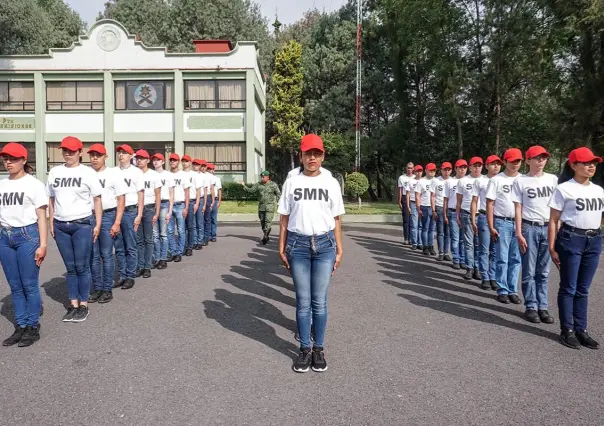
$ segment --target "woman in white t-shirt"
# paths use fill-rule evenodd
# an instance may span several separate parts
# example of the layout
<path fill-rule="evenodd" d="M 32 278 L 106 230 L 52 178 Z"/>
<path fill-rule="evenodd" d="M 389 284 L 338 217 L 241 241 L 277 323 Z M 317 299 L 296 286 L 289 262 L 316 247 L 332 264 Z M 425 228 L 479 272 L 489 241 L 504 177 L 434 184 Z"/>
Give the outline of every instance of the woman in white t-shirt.
<path fill-rule="evenodd" d="M 583 346 L 596 350 L 600 346 L 587 332 L 588 297 L 589 289 L 598 267 L 602 246 L 602 238 L 600 229 L 604 204 L 604 189 L 590 181 L 596 171 L 596 165 L 602 162 L 602 158 L 594 155 L 590 149 L 583 147 L 574 150 L 569 154 L 568 161 L 575 174 L 572 179 L 557 186 L 549 202 L 550 212 L 549 229 L 549 251 L 553 261 L 560 270 L 560 283 L 558 295 L 558 306 L 561 331 L 560 342 L 567 347 L 578 349 Z M 563 223 L 560 228 L 559 222 Z"/>
<path fill-rule="evenodd" d="M 159 175 L 156 171 L 149 168 L 150 156 L 146 150 L 141 149 L 136 152 L 135 157 L 137 163 L 137 167 L 143 172 L 142 180 L 144 189 L 144 204 L 142 220 L 140 225 L 137 230 L 138 267 L 136 277 L 150 278 L 151 274 L 152 260 L 154 248 L 153 237 L 153 227 L 159 218 L 161 206 L 161 180 Z"/>
<path fill-rule="evenodd" d="M 174 204 L 174 193 L 175 182 L 173 178 L 173 174 L 164 169 L 165 159 L 162 153 L 156 153 L 151 158 L 155 171 L 158 173 L 161 184 L 160 196 L 161 200 L 159 219 L 155 222 L 153 230 L 154 252 L 154 266 L 158 269 L 163 269 L 167 268 L 168 254 L 169 245 L 168 240 L 168 225 L 172 216 Z"/>
<path fill-rule="evenodd" d="M 102 188 L 95 171 L 91 168 L 80 163 L 82 154 L 83 144 L 79 139 L 70 136 L 63 139 L 60 146 L 65 163 L 50 170 L 46 187 L 49 198 L 49 219 L 50 231 L 56 242 L 67 271 L 66 277 L 69 297 L 71 304 L 63 318 L 63 322 L 82 322 L 88 317 L 88 300 L 92 283 L 90 262 L 94 242 L 99 236 L 102 220 L 102 203 L 101 198 Z"/>
<path fill-rule="evenodd" d="M 296 294 L 296 312 L 297 328 L 300 341 L 300 354 L 293 366 L 294 371 L 304 373 L 311 368 L 315 371 L 322 372 L 328 368 L 323 351 L 327 316 L 327 293 L 331 277 L 340 264 L 343 253 L 340 216 L 345 214 L 340 186 L 334 178 L 321 172 L 320 167 L 324 159 L 324 148 L 322 139 L 318 135 L 310 134 L 302 137 L 301 144 L 302 160 L 304 168 L 303 173 L 285 180 L 277 212 L 281 215 L 279 249 L 281 259 L 292 275 Z M 314 333 L 314 346 L 311 352 L 311 314 Z"/>
<path fill-rule="evenodd" d="M 3 148 L 0 155 L 9 174 L 7 179 L 0 180 L 0 262 L 11 290 L 11 296 L 15 314 L 15 332 L 2 342 L 3 346 L 11 346 L 17 344 L 21 347 L 33 345 L 40 337 L 40 328 L 39 319 L 41 308 L 41 300 L 39 286 L 39 268 L 46 255 L 47 237 L 46 209 L 48 201 L 43 183 L 27 173 L 30 168 L 27 164 L 28 153 L 25 147 L 17 143 L 8 143 Z"/>

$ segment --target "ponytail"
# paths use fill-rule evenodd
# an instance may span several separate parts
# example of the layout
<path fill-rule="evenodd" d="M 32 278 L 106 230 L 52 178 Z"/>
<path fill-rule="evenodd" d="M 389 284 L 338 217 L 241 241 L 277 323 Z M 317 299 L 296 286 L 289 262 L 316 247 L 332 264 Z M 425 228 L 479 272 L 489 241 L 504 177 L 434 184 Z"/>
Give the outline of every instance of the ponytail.
<path fill-rule="evenodd" d="M 566 161 L 563 168 L 561 175 L 560 175 L 558 180 L 558 184 L 561 184 L 567 181 L 568 181 L 574 177 L 574 172 L 572 169 L 569 161 Z"/>
<path fill-rule="evenodd" d="M 34 173 L 34 169 L 33 168 L 30 164 L 26 163 L 24 165 L 24 171 L 28 174 L 32 175 Z"/>

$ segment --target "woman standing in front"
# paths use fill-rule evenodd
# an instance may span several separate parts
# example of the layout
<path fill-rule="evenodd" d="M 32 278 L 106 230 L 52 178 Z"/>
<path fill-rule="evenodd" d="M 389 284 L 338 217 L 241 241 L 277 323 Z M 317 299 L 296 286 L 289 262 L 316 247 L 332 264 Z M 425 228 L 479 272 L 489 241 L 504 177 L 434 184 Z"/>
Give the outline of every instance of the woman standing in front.
<path fill-rule="evenodd" d="M 281 216 L 280 225 L 279 254 L 283 262 L 293 277 L 296 296 L 296 312 L 297 330 L 300 337 L 300 353 L 293 366 L 293 371 L 303 373 L 311 369 L 320 373 L 328 369 L 323 350 L 327 318 L 327 293 L 331 277 L 340 264 L 343 253 L 340 216 L 345 214 L 340 186 L 334 178 L 321 172 L 320 168 L 324 158 L 324 148 L 322 139 L 318 135 L 310 134 L 302 137 L 300 149 L 302 153 L 303 172 L 286 180 L 279 203 L 278 212 Z M 314 346 L 311 352 L 311 314 L 314 331 Z"/>
<path fill-rule="evenodd" d="M 90 263 L 93 243 L 98 238 L 102 221 L 102 205 L 101 198 L 102 188 L 94 170 L 81 164 L 83 144 L 79 139 L 69 136 L 62 140 L 60 147 L 65 164 L 52 168 L 48 174 L 47 191 L 49 198 L 49 222 L 51 235 L 55 238 L 56 243 L 67 270 L 66 278 L 68 287 L 68 294 L 71 304 L 63 318 L 63 322 L 83 322 L 88 316 L 88 300 L 92 281 Z"/>
<path fill-rule="evenodd" d="M 3 202 L 0 206 L 0 262 L 11 290 L 11 296 L 15 313 L 15 332 L 3 342 L 3 346 L 11 346 L 16 344 L 20 347 L 30 346 L 40 338 L 40 328 L 39 319 L 41 307 L 41 300 L 39 286 L 39 268 L 46 255 L 47 239 L 46 209 L 48 201 L 43 183 L 27 173 L 31 169 L 27 162 L 28 154 L 26 148 L 17 143 L 7 143 L 0 153 L 9 177 L 0 181 L 0 198 Z"/>
<path fill-rule="evenodd" d="M 595 173 L 597 164 L 602 162 L 602 158 L 594 155 L 590 149 L 583 147 L 574 150 L 569 154 L 568 161 L 574 173 L 574 178 L 557 186 L 549 202 L 550 211 L 549 228 L 549 249 L 553 262 L 560 268 L 560 285 L 558 295 L 558 303 L 561 332 L 559 340 L 563 345 L 577 350 L 582 346 L 597 350 L 600 344 L 588 334 L 587 327 L 588 299 L 589 288 L 596 273 L 602 248 L 602 238 L 600 229 L 604 204 L 604 189 L 590 181 Z M 559 221 L 563 223 L 560 228 Z"/>

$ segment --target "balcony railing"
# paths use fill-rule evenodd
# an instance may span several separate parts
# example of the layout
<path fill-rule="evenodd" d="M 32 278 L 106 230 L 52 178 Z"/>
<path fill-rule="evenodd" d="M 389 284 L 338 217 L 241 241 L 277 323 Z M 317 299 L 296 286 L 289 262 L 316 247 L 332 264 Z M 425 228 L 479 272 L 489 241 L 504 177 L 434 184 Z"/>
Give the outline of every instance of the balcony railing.
<path fill-rule="evenodd" d="M 246 100 L 185 100 L 185 110 L 212 109 L 246 109 Z"/>
<path fill-rule="evenodd" d="M 104 106 L 104 101 L 47 101 L 47 110 L 103 110 Z"/>
<path fill-rule="evenodd" d="M 0 101 L 0 111 L 35 111 L 35 101 Z"/>
<path fill-rule="evenodd" d="M 239 172 L 247 171 L 246 170 L 246 163 L 244 162 L 214 162 L 216 171 Z"/>

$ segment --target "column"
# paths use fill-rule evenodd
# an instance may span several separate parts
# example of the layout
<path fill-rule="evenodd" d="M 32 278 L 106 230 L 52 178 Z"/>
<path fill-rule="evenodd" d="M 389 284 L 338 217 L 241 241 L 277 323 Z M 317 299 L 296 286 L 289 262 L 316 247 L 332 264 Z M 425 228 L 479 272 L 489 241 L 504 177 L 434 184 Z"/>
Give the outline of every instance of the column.
<path fill-rule="evenodd" d="M 174 152 L 181 156 L 185 154 L 185 149 L 183 136 L 184 128 L 184 84 L 182 70 L 175 70 L 174 75 L 174 97 L 175 95 L 174 104 Z"/>
<path fill-rule="evenodd" d="M 47 151 L 45 137 L 45 123 L 46 101 L 46 94 L 44 78 L 42 72 L 34 72 L 34 79 L 35 101 L 35 143 L 36 165 L 36 177 L 41 181 L 46 182 L 47 176 Z"/>
<path fill-rule="evenodd" d="M 254 125 L 255 103 L 254 80 L 255 77 L 253 69 L 246 71 L 246 105 L 245 128 L 246 152 L 246 182 L 253 182 L 257 181 L 258 176 L 255 176 L 255 146 Z"/>
<path fill-rule="evenodd" d="M 105 71 L 104 75 L 104 145 L 108 156 L 106 165 L 111 167 L 115 166 L 115 161 L 114 128 L 114 88 L 111 71 Z"/>

